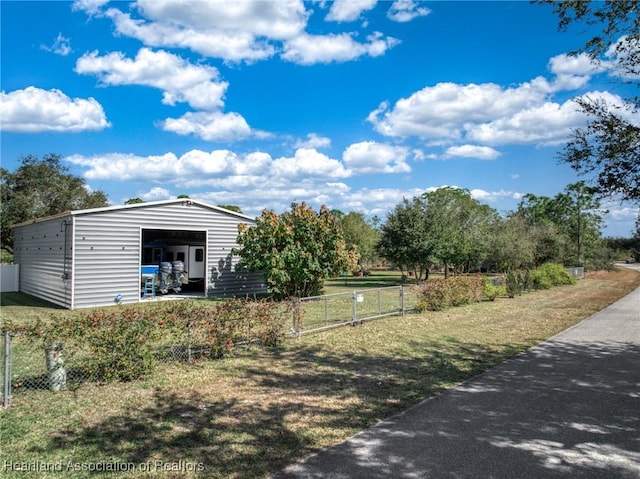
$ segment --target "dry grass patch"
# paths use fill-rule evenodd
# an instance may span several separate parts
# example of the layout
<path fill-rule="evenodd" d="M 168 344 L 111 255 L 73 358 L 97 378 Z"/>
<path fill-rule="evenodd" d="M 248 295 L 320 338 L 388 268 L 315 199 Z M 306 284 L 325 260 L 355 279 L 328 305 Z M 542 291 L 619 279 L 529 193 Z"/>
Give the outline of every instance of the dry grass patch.
<path fill-rule="evenodd" d="M 11 461 L 53 463 L 57 461 L 82 463 L 111 462 L 141 464 L 151 461 L 185 465 L 202 465 L 203 471 L 134 471 L 103 474 L 108 477 L 261 478 L 311 452 L 340 441 L 366 427 L 474 375 L 563 330 L 618 299 L 640 284 L 640 274 L 626 270 L 592 275 L 575 285 L 527 294 L 513 299 L 500 299 L 443 311 L 389 318 L 288 341 L 276 351 L 253 348 L 238 351 L 235 357 L 186 365 L 166 364 L 145 381 L 83 386 L 76 391 L 57 393 L 37 391 L 15 398 L 15 403 L 0 416 L 3 457 Z M 4 472 L 6 477 L 60 477 L 59 473 Z M 64 477 L 102 477 L 94 472 L 67 472 Z"/>

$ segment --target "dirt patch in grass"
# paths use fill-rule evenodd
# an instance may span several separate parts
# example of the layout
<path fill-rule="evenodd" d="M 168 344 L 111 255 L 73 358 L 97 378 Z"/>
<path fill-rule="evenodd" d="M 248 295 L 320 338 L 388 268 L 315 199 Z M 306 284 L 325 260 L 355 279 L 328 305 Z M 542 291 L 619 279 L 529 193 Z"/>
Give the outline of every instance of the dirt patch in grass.
<path fill-rule="evenodd" d="M 63 464 L 65 477 L 261 478 L 309 453 L 342 440 L 356 432 L 468 378 L 569 327 L 621 297 L 640 285 L 640 274 L 629 270 L 616 272 L 591 275 L 576 285 L 526 294 L 514 299 L 501 298 L 450 310 L 383 319 L 290 340 L 277 350 L 241 349 L 234 358 L 191 365 L 166 365 L 144 381 L 104 385 L 86 385 L 75 391 L 55 393 L 40 390 L 15 398 L 14 404 L 0 415 L 3 458 L 17 463 Z M 66 470 L 69 464 L 89 469 L 92 464 L 131 464 L 126 471 L 102 473 L 88 470 Z M 61 477 L 59 472 L 18 472 L 4 469 L 5 477 Z"/>

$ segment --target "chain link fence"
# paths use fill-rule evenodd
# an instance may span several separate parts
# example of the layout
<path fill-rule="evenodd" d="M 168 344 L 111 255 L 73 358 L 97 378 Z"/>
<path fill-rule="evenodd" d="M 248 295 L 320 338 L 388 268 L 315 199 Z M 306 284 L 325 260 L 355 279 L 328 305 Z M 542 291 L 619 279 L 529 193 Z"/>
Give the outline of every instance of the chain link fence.
<path fill-rule="evenodd" d="M 417 299 L 415 287 L 402 285 L 390 287 L 366 289 L 320 296 L 302 298 L 297 301 L 300 312 L 298 321 L 294 318 L 292 333 L 299 336 L 334 328 L 394 315 L 402 315 L 406 312 L 415 310 Z"/>
<path fill-rule="evenodd" d="M 77 341 L 70 344 L 55 343 L 45 348 L 40 341 L 35 341 L 22 334 L 12 334 L 5 331 L 2 338 L 3 375 L 2 386 L 3 406 L 8 407 L 12 396 L 45 390 L 56 391 L 67 389 L 76 389 L 84 383 L 104 381 L 104 376 L 96 372 L 95 359 L 90 356 L 90 351 Z M 188 328 L 180 334 L 169 334 L 153 346 L 152 356 L 155 364 L 170 363 L 193 363 L 199 360 L 216 357 L 212 347 L 206 344 L 199 328 Z M 235 346 L 246 344 L 249 341 L 238 341 Z"/>
<path fill-rule="evenodd" d="M 7 408 L 13 396 L 46 391 L 73 390 L 85 383 L 104 381 L 105 363 L 96 365 L 95 343 L 93 350 L 89 345 L 86 335 L 79 335 L 62 343 L 56 342 L 46 345 L 44 340 L 21 333 L 4 332 L 2 338 L 2 387 L 3 405 Z M 275 321 L 284 328 L 284 334 L 294 337 L 393 315 L 401 315 L 415 309 L 417 299 L 414 286 L 403 286 L 369 289 L 301 299 L 277 309 L 276 314 L 281 318 Z M 187 327 L 171 328 L 164 323 L 161 336 L 150 344 L 151 351 L 144 351 L 155 365 L 170 363 L 193 363 L 200 360 L 220 358 L 220 348 L 211 346 L 211 322 L 189 321 Z M 255 332 L 244 329 L 240 336 L 234 336 L 232 347 L 257 342 Z M 141 357 L 127 357 L 119 342 L 118 353 L 114 350 L 107 362 L 139 361 Z M 100 357 L 106 357 L 103 350 Z M 114 366 L 109 363 L 106 368 Z"/>

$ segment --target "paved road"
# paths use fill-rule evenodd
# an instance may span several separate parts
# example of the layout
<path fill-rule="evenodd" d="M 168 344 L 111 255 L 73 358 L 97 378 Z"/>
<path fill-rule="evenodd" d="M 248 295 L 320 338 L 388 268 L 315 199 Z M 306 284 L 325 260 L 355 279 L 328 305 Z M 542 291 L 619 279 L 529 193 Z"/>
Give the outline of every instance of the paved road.
<path fill-rule="evenodd" d="M 446 393 L 429 399 L 410 409 L 354 436 L 343 443 L 311 456 L 272 477 L 279 479 L 320 478 L 324 479 L 429 478 L 517 479 L 574 478 L 605 479 L 640 478 L 640 288 L 631 294 L 572 328 Z"/>

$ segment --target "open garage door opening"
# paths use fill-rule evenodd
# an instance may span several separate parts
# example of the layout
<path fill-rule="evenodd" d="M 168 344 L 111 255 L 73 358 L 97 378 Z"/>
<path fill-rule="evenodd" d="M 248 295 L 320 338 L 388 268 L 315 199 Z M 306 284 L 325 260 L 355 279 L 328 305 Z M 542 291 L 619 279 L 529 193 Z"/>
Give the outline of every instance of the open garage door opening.
<path fill-rule="evenodd" d="M 141 282 L 141 296 L 178 294 L 183 295 L 205 295 L 206 275 L 206 253 L 207 231 L 142 229 Z"/>

